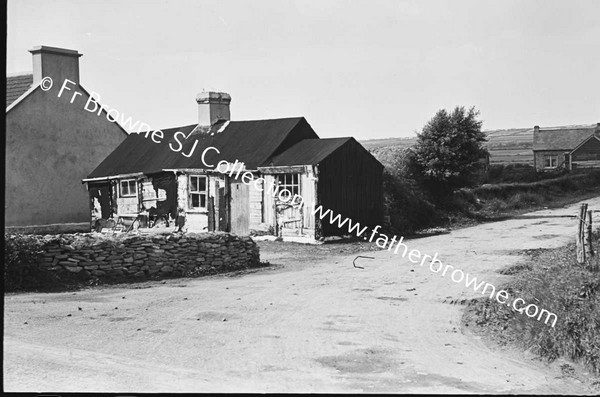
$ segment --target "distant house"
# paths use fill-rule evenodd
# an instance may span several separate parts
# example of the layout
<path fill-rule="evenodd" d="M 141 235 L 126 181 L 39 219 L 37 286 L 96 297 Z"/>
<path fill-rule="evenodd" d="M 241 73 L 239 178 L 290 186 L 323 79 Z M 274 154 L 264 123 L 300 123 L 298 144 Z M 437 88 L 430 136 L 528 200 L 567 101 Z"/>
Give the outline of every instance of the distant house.
<path fill-rule="evenodd" d="M 82 109 L 89 95 L 79 83 L 79 57 L 83 56 L 76 51 L 39 45 L 31 50 L 33 57 L 33 73 L 7 76 L 6 101 L 6 146 L 5 229 L 27 231 L 59 230 L 63 227 L 72 228 L 89 228 L 89 208 L 88 193 L 80 181 L 127 137 L 127 133 L 118 124 L 108 121 L 106 117 Z M 52 88 L 46 91 L 39 85 L 46 76 L 53 80 Z M 65 79 L 72 81 L 64 92 L 59 98 L 58 93 Z M 73 91 L 77 91 L 81 94 L 73 99 Z"/>
<path fill-rule="evenodd" d="M 304 117 L 245 121 L 230 121 L 230 97 L 227 93 L 205 92 L 197 97 L 199 120 L 197 124 L 163 130 L 155 135 L 162 139 L 151 140 L 152 135 L 132 134 L 84 179 L 89 189 L 93 224 L 99 219 L 136 217 L 141 214 L 149 217 L 149 222 L 140 222 L 142 228 L 160 216 L 174 220 L 181 208 L 185 213 L 187 230 L 192 231 L 227 231 L 242 235 L 257 233 L 277 235 L 288 239 L 309 240 L 336 234 L 351 234 L 312 213 L 320 204 L 325 212 L 329 209 L 364 225 L 375 225 L 382 221 L 383 209 L 382 176 L 383 166 L 353 138 L 320 139 Z M 295 201 L 288 196 L 298 197 Z"/>
<path fill-rule="evenodd" d="M 600 123 L 591 125 L 563 127 L 543 128 L 535 126 L 533 132 L 533 142 L 534 164 L 537 171 L 544 171 L 562 168 L 569 170 L 596 169 L 600 169 Z"/>

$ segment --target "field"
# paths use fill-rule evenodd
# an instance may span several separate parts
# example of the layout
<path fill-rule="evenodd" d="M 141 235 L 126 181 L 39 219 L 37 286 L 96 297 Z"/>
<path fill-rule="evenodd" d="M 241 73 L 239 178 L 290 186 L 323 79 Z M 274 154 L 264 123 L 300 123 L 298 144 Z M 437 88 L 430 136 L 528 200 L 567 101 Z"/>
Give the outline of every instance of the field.
<path fill-rule="evenodd" d="M 484 131 L 488 134 L 488 141 L 486 145 L 490 154 L 490 164 L 533 164 L 532 142 L 533 136 L 533 130 L 530 128 L 515 128 L 517 129 L 495 130 Z M 377 139 L 361 141 L 362 146 L 375 153 L 381 152 L 382 148 L 389 148 L 398 149 L 410 147 L 416 143 L 416 138 L 399 138 Z"/>

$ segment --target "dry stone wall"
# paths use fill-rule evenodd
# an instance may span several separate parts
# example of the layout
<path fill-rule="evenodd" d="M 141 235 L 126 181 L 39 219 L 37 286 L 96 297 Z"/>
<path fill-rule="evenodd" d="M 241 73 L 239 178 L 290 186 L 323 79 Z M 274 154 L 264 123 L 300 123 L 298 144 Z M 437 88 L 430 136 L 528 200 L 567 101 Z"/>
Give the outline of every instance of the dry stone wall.
<path fill-rule="evenodd" d="M 166 276 L 190 276 L 248 268 L 259 264 L 259 248 L 250 237 L 242 237 L 226 233 L 192 233 L 145 236 L 141 235 L 133 236 L 124 235 L 113 238 L 94 233 L 46 236 L 40 247 L 41 262 L 40 266 L 52 272 L 67 273 L 83 278 L 142 278 Z"/>

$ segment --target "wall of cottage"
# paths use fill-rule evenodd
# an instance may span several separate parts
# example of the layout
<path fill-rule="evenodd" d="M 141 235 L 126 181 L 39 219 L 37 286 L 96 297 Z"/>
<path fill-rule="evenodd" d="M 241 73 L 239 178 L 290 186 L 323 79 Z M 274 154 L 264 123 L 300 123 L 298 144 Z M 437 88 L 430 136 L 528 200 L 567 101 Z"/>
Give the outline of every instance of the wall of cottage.
<path fill-rule="evenodd" d="M 565 160 L 565 150 L 560 150 L 556 151 L 538 151 L 534 152 L 534 161 L 535 167 L 537 171 L 543 171 L 548 169 L 545 166 L 545 156 L 548 155 L 557 156 L 557 166 L 562 164 Z"/>
<path fill-rule="evenodd" d="M 55 230 L 57 225 L 76 224 L 89 231 L 88 193 L 81 180 L 89 175 L 128 135 L 116 123 L 108 122 L 105 112 L 99 116 L 83 109 L 88 96 L 80 89 L 70 86 L 74 90 L 82 92 L 74 102 L 70 102 L 75 91 L 64 92 L 60 99 L 57 95 L 63 81 L 55 79 L 53 88 L 47 92 L 37 89 L 6 113 L 5 134 L 6 142 L 5 181 L 5 226 L 33 226 L 32 230 Z"/>
<path fill-rule="evenodd" d="M 121 236 L 117 237 L 99 236 L 91 233 L 79 234 L 68 234 L 57 236 L 47 236 L 40 249 L 42 257 L 41 267 L 51 271 L 72 273 L 84 278 L 147 278 L 153 276 L 190 276 L 215 272 L 248 268 L 259 264 L 259 248 L 251 238 L 237 236 L 221 232 L 215 233 L 195 233 L 155 235 Z"/>

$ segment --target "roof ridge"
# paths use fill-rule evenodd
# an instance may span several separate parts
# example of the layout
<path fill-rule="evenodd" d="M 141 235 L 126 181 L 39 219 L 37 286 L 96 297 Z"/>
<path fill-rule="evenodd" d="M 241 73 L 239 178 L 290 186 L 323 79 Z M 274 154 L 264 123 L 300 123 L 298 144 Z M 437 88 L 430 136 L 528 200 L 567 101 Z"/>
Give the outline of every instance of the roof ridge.
<path fill-rule="evenodd" d="M 298 116 L 300 117 L 291 117 L 275 118 L 267 119 L 245 120 L 227 120 L 229 123 L 252 122 L 270 121 L 289 120 L 299 120 L 305 118 L 302 116 Z M 193 131 L 194 133 L 197 128 L 201 127 L 199 123 L 194 123 L 190 124 L 176 127 L 160 128 L 161 131 L 172 130 L 191 127 L 192 125 L 195 126 Z M 214 126 L 210 126 L 211 128 Z"/>
<path fill-rule="evenodd" d="M 546 130 L 548 131 L 566 129 L 586 129 L 595 128 L 596 125 L 592 124 L 586 124 L 584 125 L 568 125 L 564 126 L 546 127 L 539 127 L 540 132 L 541 131 Z"/>
<path fill-rule="evenodd" d="M 26 72 L 17 72 L 7 73 L 6 75 L 7 79 L 9 77 L 14 77 L 29 76 L 33 76 L 33 71 L 30 71 Z"/>
<path fill-rule="evenodd" d="M 304 116 L 298 116 L 296 117 L 286 117 L 274 118 L 264 119 L 244 120 L 231 120 L 229 121 L 233 123 L 242 122 L 253 122 L 266 121 L 285 120 L 292 120 L 296 119 L 299 120 L 304 118 Z"/>

